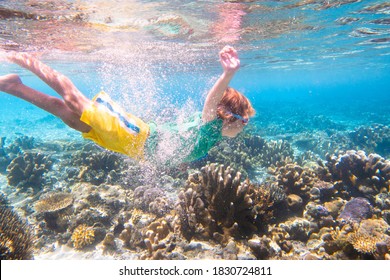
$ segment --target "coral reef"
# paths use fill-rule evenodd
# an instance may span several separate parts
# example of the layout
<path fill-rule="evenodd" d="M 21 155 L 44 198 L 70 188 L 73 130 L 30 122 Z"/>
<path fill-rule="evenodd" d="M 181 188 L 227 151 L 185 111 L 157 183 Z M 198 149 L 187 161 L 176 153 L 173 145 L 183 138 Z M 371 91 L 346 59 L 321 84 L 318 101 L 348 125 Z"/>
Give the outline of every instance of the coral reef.
<path fill-rule="evenodd" d="M 98 223 L 103 225 L 110 226 L 114 217 L 121 211 L 127 211 L 130 207 L 133 196 L 133 192 L 131 190 L 127 190 L 117 185 L 104 185 L 104 184 L 97 186 L 87 183 L 79 183 L 72 186 L 72 195 L 77 198 L 74 204 L 74 217 L 71 222 L 71 227 L 83 223 L 90 225 Z"/>
<path fill-rule="evenodd" d="M 356 232 L 349 234 L 347 239 L 349 243 L 353 245 L 354 249 L 361 253 L 366 254 L 373 254 L 375 253 L 377 249 L 376 244 L 381 241 L 381 240 L 376 237 L 371 236 L 367 234 L 359 232 Z"/>
<path fill-rule="evenodd" d="M 9 206 L 9 202 L 6 196 L 3 192 L 0 192 L 0 207 L 7 207 Z"/>
<path fill-rule="evenodd" d="M 4 146 L 5 144 L 5 137 L 1 137 L 0 140 L 0 173 L 4 173 L 5 172 L 8 165 L 11 161 L 7 153 L 6 147 Z"/>
<path fill-rule="evenodd" d="M 68 193 L 63 193 L 55 192 L 53 193 L 48 193 L 44 195 L 35 203 L 34 207 L 36 212 L 43 215 L 47 227 L 52 230 L 59 232 L 64 232 L 69 225 L 70 215 L 74 212 L 70 208 L 74 200 L 72 194 Z"/>
<path fill-rule="evenodd" d="M 347 202 L 341 212 L 338 218 L 345 221 L 350 222 L 355 222 L 359 223 L 361 220 L 369 218 L 372 216 L 372 208 L 369 201 L 368 200 L 364 198 L 356 197 Z"/>
<path fill-rule="evenodd" d="M 7 167 L 13 159 L 25 151 L 31 150 L 32 149 L 36 146 L 35 143 L 35 139 L 32 137 L 24 136 L 20 136 L 22 137 L 17 137 L 10 145 L 6 146 L 5 147 L 6 137 L 1 137 L 0 140 L 0 173 L 4 173 L 6 171 Z"/>
<path fill-rule="evenodd" d="M 376 154 L 370 154 L 367 156 L 364 151 L 350 150 L 343 154 L 328 156 L 326 165 L 332 175 L 332 178 L 335 184 L 348 186 L 344 193 L 347 197 L 352 196 L 356 197 L 360 196 L 368 198 L 370 201 L 374 201 L 374 196 L 382 192 L 389 192 L 390 182 L 390 161 L 388 161 Z"/>
<path fill-rule="evenodd" d="M 168 235 L 174 231 L 169 224 L 165 219 L 159 219 L 149 224 L 146 231 L 143 235 L 145 236 L 144 242 L 149 252 L 149 258 L 154 259 L 165 259 L 164 254 L 173 250 L 175 246 L 175 244 L 166 245 L 170 242 L 164 239 L 168 239 Z M 161 251 L 164 250 L 166 251 Z"/>
<path fill-rule="evenodd" d="M 316 191 L 316 197 L 321 197 L 321 192 L 325 187 L 326 183 L 318 179 L 317 165 L 312 166 L 310 165 L 302 167 L 296 163 L 288 162 L 283 165 L 269 167 L 268 171 L 272 176 L 269 180 L 273 182 L 277 187 L 282 188 L 287 195 L 288 209 L 293 212 L 297 213 L 301 213 L 308 200 L 313 199 L 313 192 Z"/>
<path fill-rule="evenodd" d="M 390 154 L 390 127 L 386 125 L 380 124 L 373 124 L 369 126 L 362 126 L 353 131 L 349 133 L 349 137 L 354 145 L 355 149 L 363 150 L 369 153 L 376 153 L 380 154 L 385 157 L 388 157 Z"/>
<path fill-rule="evenodd" d="M 7 207 L 1 206 L 0 209 L 0 257 L 1 260 L 27 260 L 33 258 L 33 234 L 28 224 L 20 219 L 20 218 L 12 209 Z"/>
<path fill-rule="evenodd" d="M 126 167 L 123 160 L 121 155 L 107 151 L 101 151 L 94 149 L 90 150 L 85 150 L 79 151 L 72 155 L 70 162 L 71 169 L 68 169 L 68 174 L 69 179 L 73 179 L 73 182 L 81 181 L 82 182 L 87 182 L 91 183 L 95 185 L 99 185 L 105 182 L 108 183 L 114 183 L 118 179 L 119 175 Z"/>
<path fill-rule="evenodd" d="M 194 237 L 205 239 L 212 238 L 219 242 L 225 242 L 231 237 L 240 238 L 248 236 L 261 227 L 261 222 L 265 216 L 270 215 L 272 205 L 271 192 L 257 191 L 254 185 L 251 185 L 248 180 L 241 182 L 241 173 L 235 171 L 231 168 L 216 164 L 210 164 L 202 168 L 201 171 L 190 175 L 188 179 L 186 189 L 179 192 L 176 208 L 178 227 L 186 239 L 190 240 Z"/>
<path fill-rule="evenodd" d="M 43 177 L 44 173 L 48 172 L 52 166 L 53 162 L 50 156 L 40 153 L 34 153 L 26 152 L 17 157 L 8 165 L 7 169 L 8 175 L 7 173 L 8 183 L 12 186 L 14 186 L 21 191 L 25 191 L 31 189 L 35 192 L 41 189 L 45 182 Z"/>
<path fill-rule="evenodd" d="M 81 224 L 74 230 L 72 235 L 71 238 L 74 248 L 78 249 L 82 249 L 87 246 L 91 245 L 94 241 L 95 240 L 95 236 L 94 229 L 84 224 Z"/>
<path fill-rule="evenodd" d="M 41 213 L 48 212 L 56 212 L 58 211 L 66 208 L 72 204 L 74 199 L 72 195 L 68 193 L 50 193 L 41 197 L 39 201 L 35 203 L 35 209 L 36 211 Z"/>
<path fill-rule="evenodd" d="M 244 134 L 236 138 L 223 141 L 218 145 L 209 151 L 208 160 L 212 162 L 228 165 L 232 168 L 241 172 L 244 177 L 248 177 L 249 174 L 254 172 L 260 167 L 268 167 L 285 161 L 293 157 L 293 151 L 289 143 L 285 141 L 267 141 L 260 137 L 261 136 Z"/>
<path fill-rule="evenodd" d="M 390 193 L 389 161 L 376 154 L 367 155 L 362 151 L 350 150 L 327 155 L 327 160 L 323 161 L 318 155 L 306 151 L 294 159 L 291 146 L 285 141 L 268 141 L 258 136 L 243 135 L 238 139 L 228 140 L 216 148 L 208 159 L 217 159 L 221 162 L 231 162 L 232 166 L 215 163 L 200 166 L 204 161 L 191 165 L 185 182 L 185 172 L 169 172 L 164 169 L 151 170 L 157 179 L 142 178 L 140 170 L 150 172 L 149 167 L 134 164 L 118 155 L 101 151 L 90 145 L 68 145 L 64 143 L 53 143 L 48 146 L 40 146 L 45 152 L 62 151 L 52 157 L 56 159 L 62 157 L 49 172 L 44 172 L 41 177 L 40 198 L 25 191 L 17 194 L 29 196 L 27 201 L 34 202 L 34 208 L 29 204 L 21 208 L 33 223 L 37 240 L 33 245 L 36 253 L 51 253 L 54 244 L 73 248 L 83 254 L 99 251 L 106 257 L 115 258 L 172 260 L 197 259 L 390 259 L 389 249 Z M 35 155 L 34 150 L 24 150 L 15 144 L 7 147 L 3 146 L 2 151 L 15 160 L 28 154 Z M 314 149 L 325 144 L 312 139 L 308 143 L 297 139 L 293 144 Z M 6 186 L 5 193 L 15 192 L 13 186 Z M 11 171 L 11 159 L 7 172 Z M 10 204 L 4 199 L 3 206 Z M 15 153 L 8 150 L 11 146 Z M 47 182 L 49 176 L 54 178 Z"/>
<path fill-rule="evenodd" d="M 166 214 L 172 210 L 171 204 L 166 196 L 164 191 L 160 188 L 156 187 L 140 186 L 134 190 L 134 206 L 145 211 L 148 211 L 160 217 Z"/>

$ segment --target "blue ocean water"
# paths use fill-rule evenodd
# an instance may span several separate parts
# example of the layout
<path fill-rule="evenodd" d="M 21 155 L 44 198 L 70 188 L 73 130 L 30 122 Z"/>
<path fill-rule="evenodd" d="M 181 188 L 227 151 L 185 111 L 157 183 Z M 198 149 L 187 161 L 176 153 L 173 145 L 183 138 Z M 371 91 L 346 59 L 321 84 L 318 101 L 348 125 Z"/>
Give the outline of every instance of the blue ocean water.
<path fill-rule="evenodd" d="M 138 1 L 146 7 L 133 20 L 144 14 L 163 17 L 147 5 L 153 4 L 162 9 L 162 15 L 173 14 L 182 20 L 167 20 L 159 24 L 142 26 L 135 23 L 129 26 L 138 28 L 139 39 L 133 36 L 127 40 L 138 43 L 136 60 L 123 62 L 110 47 L 102 46 L 103 50 L 96 49 L 78 56 L 79 50 L 62 51 L 57 48 L 50 59 L 50 45 L 35 46 L 19 43 L 17 34 L 2 39 L 4 49 L 9 49 L 13 40 L 20 50 L 39 50 L 52 67 L 68 75 L 87 97 L 91 97 L 102 88 L 111 93 L 117 101 L 133 112 L 147 118 L 153 119 L 158 111 L 166 109 L 161 103 L 168 106 L 181 106 L 190 100 L 194 103 L 194 110 L 200 110 L 205 94 L 221 71 L 217 58 L 218 50 L 225 44 L 232 44 L 238 49 L 242 66 L 231 84 L 248 96 L 258 111 L 254 121 L 260 133 L 264 122 L 282 122 L 292 116 L 306 118 L 322 115 L 349 128 L 378 122 L 389 124 L 390 62 L 388 17 L 389 9 L 387 1 L 311 1 L 307 2 L 291 1 L 256 1 L 249 3 L 242 1 L 174 1 L 169 4 L 158 1 Z M 46 114 L 32 106 L 1 93 L 0 100 L 5 105 L 1 110 L 3 135 L 36 130 L 35 123 L 27 124 L 22 121 L 44 119 Z M 22 72 L 26 83 L 39 90 L 55 95 L 56 94 L 29 73 L 2 62 L 1 74 L 6 74 L 11 69 Z M 239 26 L 227 28 L 221 34 L 209 27 L 221 20 L 223 25 L 230 24 L 223 21 L 224 16 L 232 16 L 232 21 L 239 21 Z M 91 35 L 87 40 L 104 40 L 104 36 L 114 37 L 116 33 L 109 30 L 95 38 Z M 124 20 L 123 14 L 112 12 L 113 24 Z M 149 55 L 146 46 L 160 50 Z M 183 25 L 192 29 L 192 35 L 186 34 Z M 103 53 L 104 61 L 99 61 L 99 51 Z M 116 31 L 118 38 L 127 34 Z M 64 135 L 73 134 L 65 129 Z M 1 3 L 7 8 L 7 0 Z M 152 29 L 152 36 L 146 32 Z M 30 32 L 39 32 L 39 28 Z M 86 62 L 92 58 L 95 62 Z M 38 129 L 45 129 L 44 124 Z M 32 8 L 26 5 L 27 11 Z M 148 102 L 154 105 L 145 106 Z M 149 116 L 143 116 L 147 111 Z"/>

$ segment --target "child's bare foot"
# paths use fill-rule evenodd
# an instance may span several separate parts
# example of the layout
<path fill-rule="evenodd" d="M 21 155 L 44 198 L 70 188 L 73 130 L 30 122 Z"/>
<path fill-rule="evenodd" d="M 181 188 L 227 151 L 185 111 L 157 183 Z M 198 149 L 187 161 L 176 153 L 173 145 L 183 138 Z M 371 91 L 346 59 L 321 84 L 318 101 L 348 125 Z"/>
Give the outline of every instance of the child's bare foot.
<path fill-rule="evenodd" d="M 9 75 L 0 76 L 0 91 L 8 92 L 12 90 L 16 86 L 22 84 L 22 82 L 20 78 L 17 74 L 7 74 Z"/>

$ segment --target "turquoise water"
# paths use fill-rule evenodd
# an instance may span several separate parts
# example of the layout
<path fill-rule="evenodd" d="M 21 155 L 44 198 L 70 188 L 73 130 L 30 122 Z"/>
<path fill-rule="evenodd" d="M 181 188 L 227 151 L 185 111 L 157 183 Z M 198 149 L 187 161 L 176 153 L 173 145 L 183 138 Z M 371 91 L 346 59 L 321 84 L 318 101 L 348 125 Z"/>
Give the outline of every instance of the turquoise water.
<path fill-rule="evenodd" d="M 323 0 L 301 1 L 138 1 L 51 1 L 33 5 L 30 1 L 0 1 L 0 51 L 25 51 L 35 54 L 52 67 L 68 76 L 87 97 L 91 98 L 102 89 L 127 110 L 147 121 L 162 123 L 184 118 L 202 109 L 206 94 L 221 73 L 221 67 L 218 61 L 218 53 L 225 44 L 237 48 L 242 67 L 231 82 L 231 86 L 244 93 L 252 103 L 257 113 L 242 134 L 261 137 L 267 141 L 282 140 L 292 147 L 295 161 L 301 162 L 300 155 L 311 152 L 313 159 L 326 160 L 326 155 L 348 150 L 363 150 L 367 153 L 376 153 L 384 159 L 390 160 L 390 3 L 386 1 Z M 0 138 L 5 137 L 5 147 L 22 136 L 33 137 L 39 144 L 33 151 L 43 150 L 59 157 L 54 169 L 55 183 L 46 185 L 32 200 L 36 201 L 38 196 L 54 189 L 73 193 L 73 185 L 67 181 L 71 178 L 60 177 L 62 160 L 65 164 L 71 156 L 64 151 L 50 150 L 50 144 L 61 143 L 87 145 L 79 133 L 65 126 L 62 122 L 30 104 L 0 92 Z M 56 96 L 55 92 L 30 73 L 3 60 L 0 53 L 0 75 L 18 72 L 25 84 L 45 93 Z M 25 209 L 24 216 L 33 213 L 32 206 L 23 206 L 25 197 L 21 194 L 13 194 L 13 190 L 7 183 L 7 171 L 2 171 L 1 178 L 2 189 L 16 206 Z M 164 180 L 166 174 L 147 167 L 137 178 L 139 184 Z M 263 182 L 266 166 L 260 166 L 254 170 L 244 170 L 252 181 Z M 171 171 L 172 181 L 185 179 L 180 171 Z M 175 198 L 175 182 L 165 188 Z M 59 238 L 52 237 L 45 245 Z M 38 224 L 37 220 L 31 220 L 31 224 Z M 43 248 L 37 255 L 47 252 Z M 139 185 L 131 185 L 133 191 Z M 220 162 L 229 165 L 235 162 Z"/>
<path fill-rule="evenodd" d="M 255 1 L 251 3 L 231 3 L 220 1 L 134 1 L 120 1 L 115 9 L 106 14 L 93 17 L 89 15 L 85 21 L 108 26 L 106 30 L 86 37 L 80 44 L 90 43 L 96 45 L 88 53 L 81 51 L 78 44 L 68 47 L 55 46 L 56 39 L 71 44 L 60 34 L 47 39 L 43 30 L 40 34 L 41 43 L 22 42 L 21 35 L 39 33 L 39 26 L 28 28 L 8 35 L 8 31 L 27 19 L 12 17 L 2 23 L 6 28 L 1 42 L 4 49 L 38 51 L 52 67 L 68 75 L 88 98 L 103 88 L 130 111 L 149 119 L 155 119 L 164 107 L 179 106 L 193 101 L 194 110 L 200 110 L 206 93 L 220 72 L 216 54 L 224 44 L 233 44 L 238 50 L 243 65 L 231 84 L 247 95 L 254 104 L 258 113 L 254 121 L 261 133 L 262 122 L 272 116 L 281 121 L 290 117 L 292 107 L 305 118 L 317 115 L 323 115 L 350 128 L 375 122 L 388 124 L 390 78 L 389 64 L 390 60 L 388 19 L 389 7 L 387 1 L 310 1 L 306 3 L 297 1 Z M 30 11 L 34 14 L 52 16 L 58 23 L 58 29 L 65 33 L 69 23 L 76 31 L 87 32 L 83 22 L 61 21 L 59 15 L 53 14 L 51 6 L 42 4 L 39 9 L 22 1 L 18 4 L 2 0 L 3 7 Z M 3 104 L 10 104 L 1 110 L 2 120 L 15 120 L 7 109 L 18 110 L 18 118 L 44 117 L 44 113 L 23 102 L 2 94 L 0 98 Z M 39 90 L 55 95 L 55 93 L 26 72 L 16 68 L 25 76 L 25 82 Z M 2 63 L 1 74 L 5 74 L 15 67 Z M 16 127 L 10 131 L 34 129 L 34 125 L 26 127 Z M 69 14 L 65 7 L 61 6 L 59 14 Z M 105 41 L 114 41 L 113 46 L 104 46 Z M 134 42 L 134 46 L 126 53 L 126 47 Z M 111 23 L 104 23 L 109 15 Z M 30 21 L 40 23 L 44 26 L 45 21 Z M 87 8 L 88 1 L 81 1 Z M 2 129 L 6 132 L 7 121 Z M 51 44 L 43 45 L 48 39 Z M 115 29 L 118 25 L 126 27 Z M 101 2 L 102 7 L 108 3 Z"/>

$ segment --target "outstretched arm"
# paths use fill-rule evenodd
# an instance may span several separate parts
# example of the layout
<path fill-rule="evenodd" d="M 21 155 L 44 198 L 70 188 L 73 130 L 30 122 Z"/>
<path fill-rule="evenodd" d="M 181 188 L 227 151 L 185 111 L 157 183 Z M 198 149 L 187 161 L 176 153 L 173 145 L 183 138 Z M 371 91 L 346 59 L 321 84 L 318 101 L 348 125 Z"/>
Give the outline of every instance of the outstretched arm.
<path fill-rule="evenodd" d="M 209 122 L 217 118 L 217 107 L 222 98 L 224 93 L 228 86 L 235 73 L 240 67 L 240 61 L 238 58 L 237 51 L 233 47 L 227 46 L 221 50 L 219 54 L 220 60 L 223 70 L 222 74 L 211 89 L 208 94 L 206 98 L 205 103 L 202 114 L 202 119 L 204 123 Z"/>

